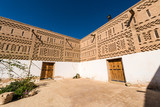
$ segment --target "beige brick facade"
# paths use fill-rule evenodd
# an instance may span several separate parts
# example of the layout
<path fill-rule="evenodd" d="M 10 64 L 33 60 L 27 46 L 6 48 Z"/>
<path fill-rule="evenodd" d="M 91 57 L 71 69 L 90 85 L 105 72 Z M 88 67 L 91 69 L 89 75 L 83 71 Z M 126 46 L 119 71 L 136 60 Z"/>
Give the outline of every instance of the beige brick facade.
<path fill-rule="evenodd" d="M 120 56 L 135 53 L 149 51 L 156 50 L 160 49 L 160 13 L 159 9 L 160 5 L 160 0 L 143 0 L 138 3 L 127 10 L 118 16 L 102 26 L 96 30 L 86 37 L 84 37 L 81 41 L 81 61 L 85 61 L 98 59 L 102 59 Z M 128 11 L 132 9 L 135 13 L 132 19 L 129 27 L 127 27 L 127 25 L 131 17 L 131 13 Z M 92 42 L 93 36 L 91 35 L 96 35 L 95 38 L 94 42 Z"/>
<path fill-rule="evenodd" d="M 11 20 L 6 18 L 0 17 L 0 28 L 1 26 L 0 33 L 0 57 L 7 59 L 9 58 L 14 59 L 27 60 L 31 59 L 35 60 L 52 61 L 62 61 L 79 62 L 80 60 L 80 40 L 67 36 L 53 32 L 35 27 L 25 24 L 15 21 Z"/>

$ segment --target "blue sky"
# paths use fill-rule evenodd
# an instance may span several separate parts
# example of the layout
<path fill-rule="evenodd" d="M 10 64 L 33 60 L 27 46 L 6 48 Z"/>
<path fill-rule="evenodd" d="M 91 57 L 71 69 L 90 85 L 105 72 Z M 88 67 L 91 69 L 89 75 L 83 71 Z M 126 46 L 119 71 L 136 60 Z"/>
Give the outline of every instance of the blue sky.
<path fill-rule="evenodd" d="M 135 4 L 141 0 L 0 0 L 1 1 L 0 6 L 0 15 L 4 17 L 19 21 L 28 24 L 56 32 L 70 36 L 80 39 L 89 34 L 107 22 L 107 15 L 111 15 L 113 19 L 115 17 L 127 9 Z"/>

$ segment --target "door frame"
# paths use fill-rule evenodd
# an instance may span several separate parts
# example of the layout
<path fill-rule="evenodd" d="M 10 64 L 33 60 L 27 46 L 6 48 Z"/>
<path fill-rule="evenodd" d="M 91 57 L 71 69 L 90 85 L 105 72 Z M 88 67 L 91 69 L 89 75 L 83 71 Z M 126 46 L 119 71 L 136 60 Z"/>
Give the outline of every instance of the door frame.
<path fill-rule="evenodd" d="M 47 78 L 42 78 L 41 75 L 42 77 L 42 72 L 44 63 L 49 63 L 53 64 L 53 69 L 52 78 L 50 79 L 54 79 L 55 69 L 55 62 L 42 62 L 41 72 L 40 77 L 40 80 L 46 79 Z"/>
<path fill-rule="evenodd" d="M 124 69 L 123 62 L 121 57 L 117 58 L 111 58 L 106 60 L 107 67 L 108 75 L 108 82 L 112 82 L 121 83 L 126 83 L 126 78 Z M 114 60 L 120 60 L 122 64 L 123 72 L 124 78 L 124 82 L 114 81 L 112 81 L 111 76 L 110 68 L 109 61 L 113 61 Z"/>

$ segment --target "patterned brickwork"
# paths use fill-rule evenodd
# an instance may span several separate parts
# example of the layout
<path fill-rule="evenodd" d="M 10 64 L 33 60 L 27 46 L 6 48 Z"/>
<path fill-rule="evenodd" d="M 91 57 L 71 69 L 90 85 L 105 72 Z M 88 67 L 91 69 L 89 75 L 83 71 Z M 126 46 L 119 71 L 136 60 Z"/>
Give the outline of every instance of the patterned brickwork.
<path fill-rule="evenodd" d="M 106 25 L 98 30 L 97 31 L 98 51 L 98 56 L 101 60 L 103 58 L 114 57 L 136 52 L 135 51 L 135 49 L 133 40 L 133 36 L 132 31 L 130 27 L 126 27 L 126 26 L 128 22 L 129 15 L 128 14 L 124 14 L 116 20 Z M 116 29 L 117 28 L 119 29 Z"/>
<path fill-rule="evenodd" d="M 80 40 L 67 36 L 39 28 L 25 24 L 12 20 L 6 18 L 0 17 L 0 58 L 8 59 L 15 59 L 26 60 L 33 59 L 31 60 L 50 61 L 64 61 L 79 62 L 80 60 Z M 73 45 L 71 49 L 66 42 L 66 39 L 68 39 L 69 44 Z"/>
<path fill-rule="evenodd" d="M 97 43 L 92 47 L 88 46 L 84 47 L 81 47 L 81 61 L 85 61 L 99 59 L 109 58 L 114 57 L 141 52 L 151 51 L 155 50 L 160 49 L 160 13 L 159 9 L 160 5 L 160 1 L 158 0 L 143 0 L 145 1 L 141 1 L 115 18 L 110 21 L 102 26 L 93 32 L 96 34 L 96 39 Z M 88 52 L 95 48 L 96 46 L 97 57 L 93 58 L 95 59 L 90 59 L 91 55 L 88 54 L 86 55 L 83 53 Z M 133 17 L 131 18 L 131 14 L 129 11 L 131 8 L 135 13 Z M 130 18 L 131 22 L 129 27 L 126 26 L 128 25 Z M 83 42 L 81 42 L 81 45 L 83 45 Z"/>
<path fill-rule="evenodd" d="M 63 51 L 64 51 L 63 47 L 59 46 L 51 45 L 43 43 L 45 44 L 43 44 L 36 42 L 34 46 L 33 59 L 33 60 L 37 60 L 52 61 L 63 61 Z"/>
<path fill-rule="evenodd" d="M 75 40 L 77 39 L 74 40 L 70 38 L 69 37 L 66 41 L 65 39 L 65 61 L 71 62 L 69 61 L 77 62 L 78 61 L 79 63 L 80 59 L 80 41 Z"/>
<path fill-rule="evenodd" d="M 158 0 L 146 0 L 148 1 L 144 1 L 141 5 L 137 7 L 137 14 L 140 15 L 146 13 L 146 17 L 141 18 L 143 17 L 141 16 L 142 17 L 137 17 L 137 21 L 140 23 L 135 24 L 135 30 L 136 32 L 135 39 L 136 37 L 138 42 L 137 47 L 140 52 L 150 51 L 160 49 L 160 35 L 159 37 L 160 33 L 160 13 L 158 8 L 160 5 L 160 1 Z M 138 20 L 139 18 L 139 22 Z"/>
<path fill-rule="evenodd" d="M 145 9 L 155 3 L 159 1 L 157 0 L 144 0 L 146 1 L 142 3 L 138 6 L 137 6 L 136 10 L 137 8 L 137 11 L 141 11 Z"/>
<path fill-rule="evenodd" d="M 133 40 L 133 36 L 131 32 L 131 30 L 127 30 L 129 31 L 124 31 L 124 33 L 119 34 L 121 35 L 116 35 L 112 38 L 105 41 L 103 41 L 99 43 L 98 44 L 98 54 L 99 58 L 114 57 L 124 55 L 131 53 L 134 53 L 135 51 L 134 43 Z"/>
<path fill-rule="evenodd" d="M 10 35 L 0 34 L 0 57 L 4 58 L 17 59 L 21 59 L 28 60 L 29 58 L 30 51 L 32 42 L 31 40 L 28 40 L 22 37 L 23 38 L 15 37 Z"/>
<path fill-rule="evenodd" d="M 2 17 L 0 17 L 1 18 L 0 23 L 0 25 L 8 26 L 8 27 L 20 29 L 26 31 L 30 31 L 30 28 L 23 25 L 18 24 L 4 20 L 6 19 Z"/>
<path fill-rule="evenodd" d="M 94 60 L 96 59 L 96 39 L 94 35 L 96 34 L 93 34 L 95 33 L 91 34 L 87 36 L 81 40 L 81 61 L 85 61 Z"/>
<path fill-rule="evenodd" d="M 51 32 L 48 32 L 44 30 L 37 30 L 37 34 L 41 41 L 42 39 L 43 43 L 42 43 L 37 39 L 34 46 L 33 59 L 33 60 L 37 60 L 52 61 L 63 61 L 64 44 L 64 37 L 60 36 L 57 35 Z"/>

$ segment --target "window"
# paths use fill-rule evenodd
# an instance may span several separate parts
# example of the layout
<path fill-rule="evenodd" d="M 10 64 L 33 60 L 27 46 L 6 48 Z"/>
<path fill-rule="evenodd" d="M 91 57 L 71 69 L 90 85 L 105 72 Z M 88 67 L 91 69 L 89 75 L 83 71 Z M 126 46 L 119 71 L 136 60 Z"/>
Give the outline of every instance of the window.
<path fill-rule="evenodd" d="M 146 11 L 149 17 L 151 16 L 151 14 L 148 8 Z"/>
<path fill-rule="evenodd" d="M 134 23 L 136 23 L 136 20 L 134 16 L 133 19 Z"/>
<path fill-rule="evenodd" d="M 113 27 L 113 33 L 115 33 L 115 29 Z"/>
<path fill-rule="evenodd" d="M 122 22 L 121 26 L 122 24 L 122 29 L 124 29 L 124 26 Z"/>
<path fill-rule="evenodd" d="M 12 35 L 14 30 L 14 29 L 12 29 L 11 32 Z"/>
<path fill-rule="evenodd" d="M 16 51 L 16 45 L 14 43 L 11 48 L 11 51 Z"/>
<path fill-rule="evenodd" d="M 2 28 L 2 26 L 0 26 L 0 31 Z"/>
<path fill-rule="evenodd" d="M 7 51 L 9 47 L 9 43 L 6 47 L 6 49 Z"/>
<path fill-rule="evenodd" d="M 24 30 L 22 33 L 22 37 L 24 34 Z"/>
<path fill-rule="evenodd" d="M 156 38 L 159 38 L 160 37 L 158 33 L 158 28 L 154 29 L 154 31 Z"/>
<path fill-rule="evenodd" d="M 138 37 L 138 41 L 141 42 L 141 39 L 139 34 Z"/>
<path fill-rule="evenodd" d="M 50 43 L 54 44 L 53 43 L 53 38 L 50 38 Z M 61 44 L 61 41 L 60 42 Z"/>
<path fill-rule="evenodd" d="M 19 45 L 18 51 L 20 51 L 20 47 Z"/>

